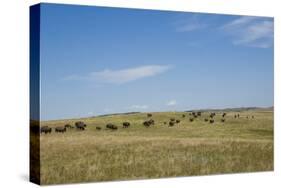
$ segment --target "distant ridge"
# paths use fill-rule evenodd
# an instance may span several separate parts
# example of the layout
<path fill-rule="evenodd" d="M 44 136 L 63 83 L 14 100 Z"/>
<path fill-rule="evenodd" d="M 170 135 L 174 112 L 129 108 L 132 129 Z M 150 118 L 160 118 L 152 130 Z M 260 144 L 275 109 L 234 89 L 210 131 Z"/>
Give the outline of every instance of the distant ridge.
<path fill-rule="evenodd" d="M 208 109 L 204 109 L 192 110 L 188 110 L 184 112 L 200 111 L 204 112 L 209 111 L 234 111 L 238 112 L 242 111 L 257 110 L 274 110 L 274 107 L 240 107 L 238 108 L 231 108 L 211 109 L 212 108 Z"/>
<path fill-rule="evenodd" d="M 106 114 L 94 116 L 92 117 L 100 117 L 109 116 L 122 115 L 128 115 L 140 113 L 141 112 L 125 112 L 123 113 L 118 113 Z"/>

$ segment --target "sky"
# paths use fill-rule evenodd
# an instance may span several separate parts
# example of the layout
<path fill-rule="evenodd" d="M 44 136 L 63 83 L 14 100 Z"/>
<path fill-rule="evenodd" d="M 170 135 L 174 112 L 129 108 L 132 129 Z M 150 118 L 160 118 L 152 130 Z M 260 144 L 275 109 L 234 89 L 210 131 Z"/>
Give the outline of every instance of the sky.
<path fill-rule="evenodd" d="M 94 116 L 104 114 L 130 112 L 181 111 L 186 110 L 212 108 L 247 107 L 266 107 L 273 106 L 273 34 L 274 18 L 262 17 L 225 15 L 149 10 L 49 4 L 41 4 L 40 59 L 41 102 L 40 111 L 42 120 L 62 119 Z"/>

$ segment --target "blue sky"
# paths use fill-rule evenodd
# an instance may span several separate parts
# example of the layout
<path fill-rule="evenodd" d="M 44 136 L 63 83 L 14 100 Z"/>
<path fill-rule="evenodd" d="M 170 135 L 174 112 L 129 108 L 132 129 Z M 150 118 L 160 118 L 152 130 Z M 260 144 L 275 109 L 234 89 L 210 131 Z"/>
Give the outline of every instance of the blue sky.
<path fill-rule="evenodd" d="M 213 14 L 190 13 L 129 9 L 82 6 L 43 4 L 41 8 L 41 57 L 41 119 L 45 120 L 82 117 L 102 114 L 135 111 L 177 111 L 193 109 L 256 106 L 264 107 L 273 105 L 273 19 L 262 17 L 236 16 Z"/>

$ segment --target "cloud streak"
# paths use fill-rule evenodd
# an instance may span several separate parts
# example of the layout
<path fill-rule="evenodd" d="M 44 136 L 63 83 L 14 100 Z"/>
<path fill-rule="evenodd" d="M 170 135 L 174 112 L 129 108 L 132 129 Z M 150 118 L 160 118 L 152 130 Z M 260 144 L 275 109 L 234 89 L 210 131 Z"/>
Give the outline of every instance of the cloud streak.
<path fill-rule="evenodd" d="M 133 105 L 129 108 L 132 109 L 143 110 L 148 109 L 148 105 Z"/>
<path fill-rule="evenodd" d="M 235 45 L 241 45 L 260 48 L 268 48 L 272 46 L 273 44 L 274 27 L 273 20 L 268 18 L 263 18 L 246 16 L 242 16 L 242 17 L 236 19 L 232 21 L 227 23 L 220 28 L 228 34 L 228 35 L 232 37 L 232 43 Z"/>
<path fill-rule="evenodd" d="M 166 105 L 169 106 L 174 106 L 178 103 L 177 102 L 176 100 L 171 100 L 167 102 Z"/>
<path fill-rule="evenodd" d="M 205 22 L 204 24 L 201 19 L 198 18 L 200 18 L 197 14 L 192 16 L 191 16 L 185 19 L 180 20 L 177 24 L 176 31 L 181 32 L 190 32 L 206 28 L 208 26 Z"/>
<path fill-rule="evenodd" d="M 171 66 L 167 65 L 148 65 L 144 66 L 141 66 L 137 67 L 118 70 L 105 69 L 105 70 L 97 72 L 93 72 L 85 76 L 79 76 L 73 75 L 66 78 L 66 80 L 85 80 L 96 81 L 102 83 L 121 84 L 130 82 L 149 77 L 152 77 L 163 73 L 171 69 Z"/>

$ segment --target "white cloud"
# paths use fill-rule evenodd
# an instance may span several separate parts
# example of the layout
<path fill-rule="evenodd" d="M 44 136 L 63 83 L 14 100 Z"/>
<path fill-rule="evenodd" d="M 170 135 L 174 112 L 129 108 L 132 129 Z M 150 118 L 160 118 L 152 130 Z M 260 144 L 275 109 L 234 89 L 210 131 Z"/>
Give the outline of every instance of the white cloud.
<path fill-rule="evenodd" d="M 176 31 L 181 32 L 189 32 L 202 29 L 208 26 L 207 25 L 207 24 L 202 22 L 198 15 L 193 15 L 181 20 L 178 23 L 177 21 L 177 26 Z"/>
<path fill-rule="evenodd" d="M 177 101 L 175 100 L 171 100 L 167 102 L 166 105 L 169 106 L 173 106 L 177 104 Z"/>
<path fill-rule="evenodd" d="M 105 83 L 121 84 L 129 82 L 148 77 L 150 77 L 163 73 L 167 71 L 171 68 L 171 66 L 165 65 L 148 65 L 144 66 L 141 66 L 133 68 L 130 68 L 118 70 L 114 70 L 106 69 L 102 71 L 97 72 L 93 72 L 85 76 L 75 76 L 75 75 L 65 78 L 68 80 L 92 80 Z"/>
<path fill-rule="evenodd" d="M 253 47 L 264 48 L 268 48 L 272 46 L 273 44 L 273 36 L 274 28 L 273 19 L 254 17 L 245 17 L 245 16 L 234 20 L 228 23 L 221 27 L 228 34 L 232 36 L 232 40 L 233 44 L 238 45 L 243 45 Z"/>
<path fill-rule="evenodd" d="M 205 24 L 195 23 L 187 23 L 177 28 L 177 31 L 180 32 L 188 32 L 204 28 L 207 26 Z"/>
<path fill-rule="evenodd" d="M 143 110 L 148 109 L 148 105 L 133 105 L 129 108 L 132 109 L 136 109 Z"/>

